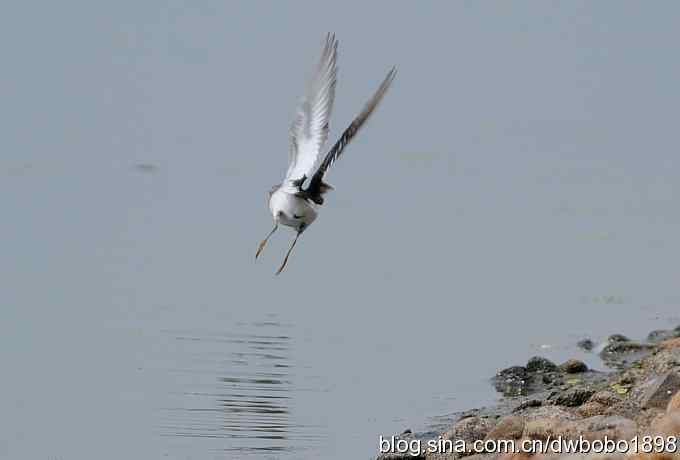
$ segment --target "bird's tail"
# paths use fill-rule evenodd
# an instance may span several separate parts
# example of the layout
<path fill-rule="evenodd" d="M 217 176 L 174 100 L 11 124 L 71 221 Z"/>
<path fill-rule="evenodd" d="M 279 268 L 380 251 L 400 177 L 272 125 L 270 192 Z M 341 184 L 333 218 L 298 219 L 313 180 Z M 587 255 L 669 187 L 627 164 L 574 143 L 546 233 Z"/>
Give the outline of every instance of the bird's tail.
<path fill-rule="evenodd" d="M 324 201 L 323 195 L 329 191 L 335 189 L 331 185 L 323 181 L 320 181 L 319 185 L 315 187 L 310 187 L 305 191 L 308 193 L 307 197 L 315 203 L 319 205 L 323 205 Z"/>

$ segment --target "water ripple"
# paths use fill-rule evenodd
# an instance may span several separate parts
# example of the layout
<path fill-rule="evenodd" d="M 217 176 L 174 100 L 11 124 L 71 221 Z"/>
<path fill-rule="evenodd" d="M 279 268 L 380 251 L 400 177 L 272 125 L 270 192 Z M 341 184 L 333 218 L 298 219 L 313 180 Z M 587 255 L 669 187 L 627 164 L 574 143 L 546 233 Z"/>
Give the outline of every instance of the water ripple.
<path fill-rule="evenodd" d="M 177 406 L 165 409 L 160 429 L 162 435 L 177 438 L 203 438 L 224 441 L 213 447 L 218 451 L 260 454 L 265 452 L 283 453 L 306 448 L 305 444 L 319 439 L 316 428 L 295 423 L 291 415 L 294 390 L 293 372 L 295 367 L 291 358 L 291 327 L 274 320 L 239 324 L 238 332 L 179 330 L 162 331 L 179 344 L 174 368 L 170 369 L 180 386 L 185 388 L 176 396 Z"/>

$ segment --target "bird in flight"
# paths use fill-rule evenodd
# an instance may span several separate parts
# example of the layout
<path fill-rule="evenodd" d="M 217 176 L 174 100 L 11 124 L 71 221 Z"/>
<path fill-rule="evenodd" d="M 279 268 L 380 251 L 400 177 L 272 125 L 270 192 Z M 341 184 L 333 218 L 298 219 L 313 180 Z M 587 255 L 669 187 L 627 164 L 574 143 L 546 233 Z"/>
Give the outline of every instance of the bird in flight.
<path fill-rule="evenodd" d="M 256 253 L 256 259 L 260 255 L 268 240 L 278 228 L 279 224 L 291 227 L 296 231 L 296 235 L 289 248 L 281 265 L 277 271 L 277 275 L 282 272 L 299 237 L 316 220 L 318 207 L 324 203 L 323 195 L 334 188 L 323 180 L 328 169 L 341 155 L 348 144 L 367 120 L 383 98 L 395 77 L 397 68 L 392 68 L 375 93 L 314 170 L 320 153 L 328 137 L 330 116 L 334 102 L 337 70 L 337 42 L 334 35 L 328 34 L 320 60 L 301 100 L 294 120 L 290 129 L 290 142 L 289 165 L 282 183 L 274 186 L 269 193 L 269 206 L 274 222 L 274 228 L 260 243 Z"/>

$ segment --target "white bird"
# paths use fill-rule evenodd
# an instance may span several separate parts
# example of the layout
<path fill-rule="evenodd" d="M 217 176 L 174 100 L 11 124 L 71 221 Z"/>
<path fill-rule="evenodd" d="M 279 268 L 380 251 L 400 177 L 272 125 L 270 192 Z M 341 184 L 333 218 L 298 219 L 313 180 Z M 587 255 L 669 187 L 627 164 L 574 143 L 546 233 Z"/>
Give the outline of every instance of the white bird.
<path fill-rule="evenodd" d="M 324 203 L 323 195 L 334 188 L 322 180 L 328 169 L 340 156 L 347 145 L 366 121 L 382 99 L 396 75 L 396 68 L 392 68 L 376 92 L 359 115 L 355 118 L 336 143 L 327 153 L 312 175 L 320 153 L 327 139 L 329 130 L 329 120 L 335 96 L 337 66 L 337 42 L 334 35 L 328 34 L 321 58 L 298 108 L 296 116 L 290 129 L 290 156 L 288 169 L 282 183 L 274 186 L 269 193 L 269 207 L 274 220 L 274 228 L 260 244 L 256 253 L 256 259 L 280 224 L 291 227 L 297 231 L 296 235 L 283 261 L 276 274 L 280 274 L 286 265 L 289 257 L 300 235 L 313 223 L 317 216 L 317 207 Z M 304 190 L 303 185 L 311 175 L 310 181 Z"/>

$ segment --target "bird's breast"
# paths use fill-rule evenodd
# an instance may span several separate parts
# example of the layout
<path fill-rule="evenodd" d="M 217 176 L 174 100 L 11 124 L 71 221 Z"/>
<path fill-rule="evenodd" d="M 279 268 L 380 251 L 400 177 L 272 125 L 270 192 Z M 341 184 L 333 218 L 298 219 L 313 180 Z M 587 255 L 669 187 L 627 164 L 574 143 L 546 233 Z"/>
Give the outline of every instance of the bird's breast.
<path fill-rule="evenodd" d="M 271 195 L 269 206 L 273 217 L 280 223 L 298 229 L 303 222 L 307 227 L 315 220 L 317 213 L 307 201 L 297 196 L 279 190 Z"/>

